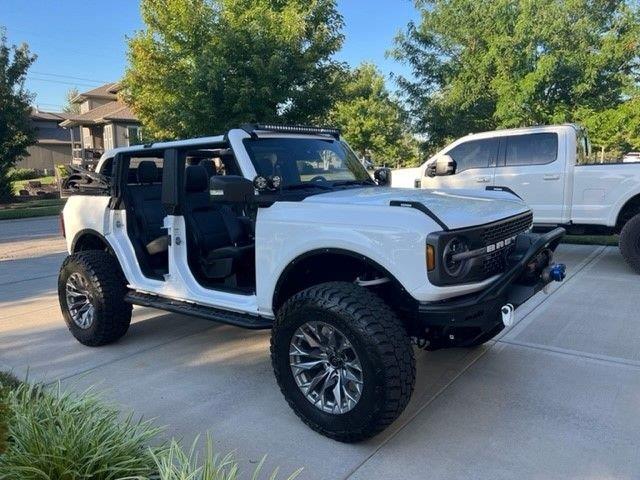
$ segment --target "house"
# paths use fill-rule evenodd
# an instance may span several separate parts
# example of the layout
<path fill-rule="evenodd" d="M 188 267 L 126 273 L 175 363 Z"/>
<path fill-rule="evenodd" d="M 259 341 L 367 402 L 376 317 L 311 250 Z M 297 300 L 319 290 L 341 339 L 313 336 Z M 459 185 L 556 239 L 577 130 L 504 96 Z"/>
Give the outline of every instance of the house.
<path fill-rule="evenodd" d="M 45 112 L 34 108 L 31 112 L 30 119 L 32 125 L 36 131 L 37 137 L 37 143 L 27 148 L 28 155 L 20 159 L 16 166 L 18 168 L 28 168 L 49 173 L 53 172 L 55 164 L 65 164 L 69 163 L 71 156 L 71 143 L 69 130 L 64 129 L 61 125 L 67 118 L 69 114 L 58 112 Z"/>
<path fill-rule="evenodd" d="M 121 86 L 117 83 L 109 83 L 80 94 L 71 100 L 73 104 L 79 104 L 81 113 L 69 115 L 61 124 L 63 127 L 71 129 L 72 163 L 80 165 L 89 165 L 97 161 L 104 151 L 117 147 L 127 146 L 139 143 L 140 135 L 140 123 L 131 110 L 118 96 Z"/>

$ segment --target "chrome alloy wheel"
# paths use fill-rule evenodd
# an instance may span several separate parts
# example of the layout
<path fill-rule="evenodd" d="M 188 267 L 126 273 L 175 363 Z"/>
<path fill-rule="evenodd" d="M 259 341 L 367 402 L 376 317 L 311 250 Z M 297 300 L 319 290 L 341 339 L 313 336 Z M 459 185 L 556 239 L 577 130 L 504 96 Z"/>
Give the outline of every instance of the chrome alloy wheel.
<path fill-rule="evenodd" d="M 85 277 L 79 273 L 76 272 L 71 274 L 67 280 L 65 288 L 67 307 L 69 313 L 73 321 L 80 329 L 89 329 L 93 323 L 95 314 L 95 308 L 93 304 L 93 298 L 89 290 L 89 284 Z"/>
<path fill-rule="evenodd" d="M 363 377 L 362 366 L 355 350 L 351 343 L 341 331 L 329 324 L 319 321 L 309 321 L 300 326 L 294 333 L 290 343 L 289 356 L 292 373 L 296 383 L 308 401 L 324 412 L 335 414 L 343 414 L 353 409 L 361 398 L 363 386 Z"/>

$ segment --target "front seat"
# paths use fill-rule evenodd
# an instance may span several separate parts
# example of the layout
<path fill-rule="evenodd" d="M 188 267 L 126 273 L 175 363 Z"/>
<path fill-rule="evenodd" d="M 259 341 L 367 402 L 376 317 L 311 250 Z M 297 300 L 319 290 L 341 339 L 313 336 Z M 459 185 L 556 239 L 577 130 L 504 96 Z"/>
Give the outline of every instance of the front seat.
<path fill-rule="evenodd" d="M 184 213 L 190 252 L 190 257 L 195 260 L 205 277 L 212 279 L 224 279 L 238 272 L 238 270 L 252 262 L 254 251 L 254 245 L 247 227 L 229 207 L 212 203 L 210 199 L 209 186 L 209 177 L 205 168 L 199 164 L 186 167 L 185 178 L 185 209 Z"/>

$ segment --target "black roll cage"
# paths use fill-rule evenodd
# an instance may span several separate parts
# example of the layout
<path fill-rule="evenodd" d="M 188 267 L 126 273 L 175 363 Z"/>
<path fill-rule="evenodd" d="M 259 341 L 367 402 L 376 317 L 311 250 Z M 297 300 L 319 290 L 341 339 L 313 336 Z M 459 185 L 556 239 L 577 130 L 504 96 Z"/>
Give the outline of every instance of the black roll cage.
<path fill-rule="evenodd" d="M 168 215 L 182 215 L 184 203 L 184 180 L 186 159 L 190 151 L 204 149 L 219 149 L 223 144 L 225 148 L 231 148 L 227 142 L 210 143 L 186 146 L 161 148 L 151 145 L 141 150 L 118 152 L 113 159 L 113 180 L 111 184 L 111 200 L 108 208 L 120 210 L 125 207 L 124 197 L 127 188 L 129 167 L 132 158 L 154 157 L 163 159 L 162 176 L 162 192 L 161 201 Z"/>

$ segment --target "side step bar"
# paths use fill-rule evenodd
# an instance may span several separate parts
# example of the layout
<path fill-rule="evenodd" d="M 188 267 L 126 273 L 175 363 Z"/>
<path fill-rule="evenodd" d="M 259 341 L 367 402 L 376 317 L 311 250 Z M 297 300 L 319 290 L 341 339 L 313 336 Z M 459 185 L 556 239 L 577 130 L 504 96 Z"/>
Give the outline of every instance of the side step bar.
<path fill-rule="evenodd" d="M 199 305 L 183 301 L 175 300 L 139 292 L 131 291 L 125 297 L 125 301 L 137 305 L 161 309 L 166 311 L 198 317 L 209 320 L 249 329 L 271 329 L 273 320 L 249 314 L 229 311 L 211 307 Z"/>

